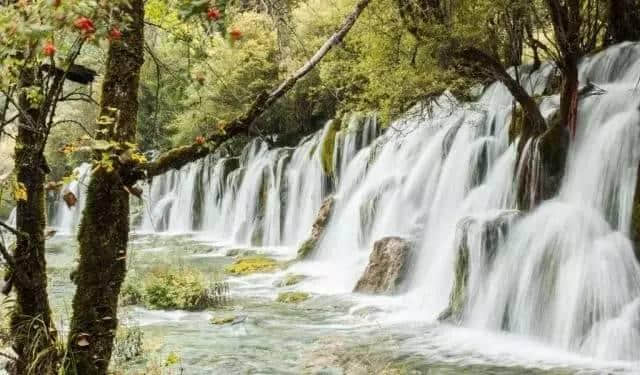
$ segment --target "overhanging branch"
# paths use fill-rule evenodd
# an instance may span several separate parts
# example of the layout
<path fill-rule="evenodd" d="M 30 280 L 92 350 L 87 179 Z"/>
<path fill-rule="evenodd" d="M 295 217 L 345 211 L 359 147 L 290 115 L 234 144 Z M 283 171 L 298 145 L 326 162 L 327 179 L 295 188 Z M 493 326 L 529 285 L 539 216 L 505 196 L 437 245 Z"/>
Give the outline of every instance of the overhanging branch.
<path fill-rule="evenodd" d="M 246 113 L 225 126 L 217 133 L 209 136 L 204 144 L 195 143 L 191 145 L 175 148 L 163 154 L 154 161 L 146 164 L 142 170 L 134 172 L 128 179 L 134 180 L 145 177 L 150 178 L 164 173 L 172 169 L 179 169 L 183 166 L 206 156 L 212 152 L 224 141 L 239 134 L 248 133 L 255 133 L 251 128 L 254 122 L 261 116 L 280 98 L 288 92 L 295 84 L 312 70 L 328 53 L 331 49 L 342 41 L 354 25 L 371 0 L 360 0 L 356 5 L 354 10 L 347 16 L 340 27 L 317 51 L 307 62 L 292 75 L 281 83 L 278 87 L 269 93 L 265 92 L 259 95 Z"/>

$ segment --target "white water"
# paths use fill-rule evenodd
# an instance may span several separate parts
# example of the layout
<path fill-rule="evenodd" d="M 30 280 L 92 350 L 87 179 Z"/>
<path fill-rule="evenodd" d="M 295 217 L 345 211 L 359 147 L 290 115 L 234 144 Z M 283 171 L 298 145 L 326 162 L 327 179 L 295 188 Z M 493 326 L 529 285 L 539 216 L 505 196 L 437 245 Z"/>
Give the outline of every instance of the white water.
<path fill-rule="evenodd" d="M 637 169 L 640 159 L 640 90 L 635 89 L 640 78 L 640 46 L 625 44 L 608 49 L 580 64 L 580 82 L 592 81 L 607 92 L 602 95 L 591 96 L 580 101 L 578 131 L 570 148 L 566 172 L 559 195 L 523 217 L 512 215 L 516 208 L 517 172 L 515 147 L 507 141 L 513 99 L 501 84 L 490 85 L 476 103 L 462 104 L 446 94 L 427 113 L 414 109 L 378 138 L 376 121 L 368 117 L 359 131 L 344 129 L 335 142 L 334 179 L 327 178 L 322 171 L 320 145 L 330 126 L 301 142 L 295 149 L 270 149 L 258 140 L 246 147 L 237 168 L 229 173 L 225 165 L 233 161 L 212 156 L 155 179 L 149 190 L 142 230 L 176 233 L 196 231 L 214 241 L 240 245 L 287 246 L 291 255 L 308 234 L 323 197 L 333 192 L 338 198 L 333 215 L 313 259 L 294 266 L 296 271 L 316 276 L 303 287 L 322 293 L 350 293 L 366 265 L 373 242 L 388 235 L 409 237 L 416 242 L 416 254 L 403 296 L 376 299 L 381 304 L 393 304 L 392 320 L 434 320 L 448 305 L 462 223 L 468 223 L 466 242 L 470 251 L 469 302 L 461 325 L 480 332 L 505 330 L 556 349 L 607 360 L 640 360 L 640 270 L 628 237 Z M 527 79 L 527 90 L 541 95 L 552 69 L 548 64 Z M 507 229 L 496 241 L 487 241 L 485 228 L 508 216 Z M 540 104 L 545 117 L 557 110 L 558 97 L 548 97 Z"/>
<path fill-rule="evenodd" d="M 64 186 L 60 192 L 51 192 L 50 197 L 53 201 L 53 209 L 50 215 L 49 226 L 57 229 L 60 234 L 73 234 L 79 224 L 86 201 L 86 193 L 90 177 L 91 167 L 90 163 L 84 163 L 73 171 L 74 180 L 67 185 Z M 77 200 L 75 205 L 70 207 L 64 201 L 63 196 L 69 192 L 73 193 Z"/>

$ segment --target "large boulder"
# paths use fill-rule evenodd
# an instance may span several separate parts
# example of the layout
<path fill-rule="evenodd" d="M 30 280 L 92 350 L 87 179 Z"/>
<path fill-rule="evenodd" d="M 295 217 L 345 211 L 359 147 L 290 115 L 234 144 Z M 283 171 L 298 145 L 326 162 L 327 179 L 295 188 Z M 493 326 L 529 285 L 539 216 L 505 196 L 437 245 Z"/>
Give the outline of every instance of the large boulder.
<path fill-rule="evenodd" d="M 301 259 L 306 258 L 312 254 L 321 238 L 328 223 L 335 204 L 335 197 L 329 195 L 323 202 L 319 210 L 315 221 L 312 227 L 311 236 L 302 244 L 298 250 L 298 258 Z"/>
<path fill-rule="evenodd" d="M 406 274 L 408 260 L 410 256 L 411 248 L 411 243 L 403 238 L 397 237 L 387 237 L 375 242 L 373 250 L 370 256 L 369 263 L 362 276 L 356 285 L 354 291 L 357 292 L 375 294 L 393 294 L 398 291 L 400 285 Z"/>

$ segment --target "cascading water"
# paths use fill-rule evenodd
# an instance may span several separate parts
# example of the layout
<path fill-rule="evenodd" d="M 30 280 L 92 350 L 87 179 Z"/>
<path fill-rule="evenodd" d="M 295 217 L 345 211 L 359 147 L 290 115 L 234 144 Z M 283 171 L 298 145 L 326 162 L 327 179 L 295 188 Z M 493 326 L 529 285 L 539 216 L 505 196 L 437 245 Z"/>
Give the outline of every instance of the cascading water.
<path fill-rule="evenodd" d="M 374 242 L 386 236 L 402 236 L 415 243 L 410 273 L 402 288 L 407 292 L 392 299 L 403 309 L 405 319 L 434 320 L 448 307 L 456 276 L 456 261 L 462 246 L 468 253 L 467 301 L 459 324 L 475 329 L 512 332 L 558 348 L 604 359 L 640 360 L 640 270 L 629 239 L 633 201 L 640 157 L 640 63 L 640 44 L 621 44 L 584 60 L 580 66 L 580 82 L 595 84 L 600 90 L 580 99 L 578 131 L 569 149 L 566 171 L 558 195 L 525 215 L 517 211 L 519 173 L 516 144 L 508 139 L 514 100 L 502 84 L 489 85 L 475 103 L 460 103 L 448 93 L 429 106 L 416 106 L 379 137 L 375 117 L 354 117 L 343 123 L 339 132 L 330 121 L 323 130 L 302 140 L 297 147 L 271 149 L 259 139 L 248 144 L 240 158 L 223 158 L 215 155 L 155 178 L 147 192 L 147 204 L 140 228 L 147 231 L 181 233 L 195 231 L 210 239 L 236 245 L 288 246 L 293 256 L 296 247 L 307 237 L 323 198 L 332 193 L 337 197 L 333 213 L 312 258 L 292 266 L 294 271 L 314 276 L 308 288 L 329 293 L 350 293 L 366 265 Z M 547 119 L 559 108 L 558 96 L 543 96 L 555 68 L 546 63 L 537 72 L 522 74 L 526 90 L 541 98 L 541 111 Z M 538 144 L 532 141 L 526 146 L 535 168 Z"/>
<path fill-rule="evenodd" d="M 48 199 L 52 202 L 48 213 L 49 219 L 49 226 L 53 227 L 61 234 L 73 234 L 80 223 L 81 216 L 86 202 L 86 192 L 90 178 L 91 166 L 89 163 L 85 163 L 75 169 L 73 173 L 74 177 L 73 181 L 63 187 L 60 192 L 50 192 Z M 68 193 L 72 193 L 76 200 L 75 205 L 69 206 L 65 201 L 63 196 Z"/>
<path fill-rule="evenodd" d="M 292 246 L 298 244 L 306 237 L 323 198 L 331 191 L 331 180 L 327 177 L 322 165 L 322 153 L 326 142 L 333 142 L 332 167 L 337 181 L 358 150 L 372 142 L 378 132 L 375 118 L 368 116 L 353 115 L 342 130 L 337 131 L 334 138 L 329 135 L 335 130 L 331 122 L 320 132 L 303 140 L 296 149 L 286 148 L 270 149 L 262 140 L 254 140 L 245 148 L 239 160 L 212 156 L 186 166 L 178 171 L 172 171 L 155 179 L 149 190 L 149 207 L 143 219 L 142 229 L 148 231 L 164 231 L 176 233 L 198 231 L 208 238 L 237 245 Z"/>

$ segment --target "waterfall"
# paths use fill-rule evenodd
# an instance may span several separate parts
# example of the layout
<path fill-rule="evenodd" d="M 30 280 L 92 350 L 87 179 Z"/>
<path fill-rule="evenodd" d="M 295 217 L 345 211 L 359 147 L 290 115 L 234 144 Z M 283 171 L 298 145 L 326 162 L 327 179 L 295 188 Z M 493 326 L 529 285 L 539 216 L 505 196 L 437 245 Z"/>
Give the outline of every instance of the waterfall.
<path fill-rule="evenodd" d="M 50 205 L 48 214 L 49 220 L 49 226 L 55 228 L 59 233 L 68 235 L 74 234 L 80 222 L 81 217 L 86 201 L 86 193 L 88 185 L 90 179 L 91 167 L 90 163 L 83 163 L 73 171 L 73 180 L 69 183 L 63 186 L 60 192 L 48 192 L 48 198 Z M 63 197 L 68 193 L 72 193 L 77 200 L 74 206 L 68 206 Z"/>
<path fill-rule="evenodd" d="M 147 191 L 147 205 L 141 227 L 143 231 L 167 232 L 174 233 L 197 232 L 206 237 L 220 242 L 243 246 L 296 246 L 306 238 L 324 197 L 329 194 L 344 174 L 359 150 L 369 145 L 378 136 L 378 125 L 373 115 L 354 114 L 347 117 L 342 126 L 335 134 L 335 138 L 328 135 L 335 130 L 333 121 L 328 122 L 322 130 L 303 139 L 296 148 L 271 148 L 260 139 L 255 139 L 246 146 L 239 158 L 227 158 L 213 155 L 184 167 L 178 171 L 171 171 L 154 179 Z M 333 153 L 331 157 L 333 176 L 328 176 L 322 164 L 324 142 L 333 142 Z"/>
<path fill-rule="evenodd" d="M 581 85 L 592 83 L 602 91 L 579 99 L 578 130 L 569 148 L 566 169 L 557 195 L 526 214 L 517 211 L 518 186 L 522 173 L 516 145 L 509 137 L 514 99 L 501 83 L 488 85 L 474 103 L 461 103 L 448 92 L 432 103 L 416 105 L 381 134 L 375 116 L 354 114 L 339 122 L 329 121 L 323 129 L 305 138 L 294 148 L 272 148 L 259 138 L 249 143 L 239 157 L 222 157 L 216 154 L 155 178 L 145 193 L 146 206 L 140 228 L 145 231 L 177 233 L 194 232 L 213 241 L 242 246 L 285 246 L 294 254 L 297 246 L 307 238 L 319 207 L 326 196 L 333 193 L 337 199 L 330 219 L 311 259 L 292 265 L 294 271 L 315 276 L 312 288 L 331 293 L 350 293 L 365 268 L 374 242 L 391 234 L 411 240 L 415 249 L 402 295 L 393 297 L 411 319 L 435 320 L 447 307 L 455 281 L 456 260 L 462 246 L 468 253 L 467 301 L 459 324 L 475 329 L 513 332 L 561 349 L 605 359 L 640 360 L 640 269 L 629 238 L 637 172 L 640 161 L 640 44 L 623 43 L 582 60 L 579 68 Z M 559 108 L 559 95 L 546 95 L 555 68 L 549 63 L 534 72 L 512 69 L 509 73 L 520 76 L 527 91 L 540 99 L 541 113 L 549 120 Z M 55 218 L 58 226 L 72 228 L 77 219 L 63 208 Z M 534 140 L 525 145 L 534 168 L 540 165 L 539 143 Z"/>

